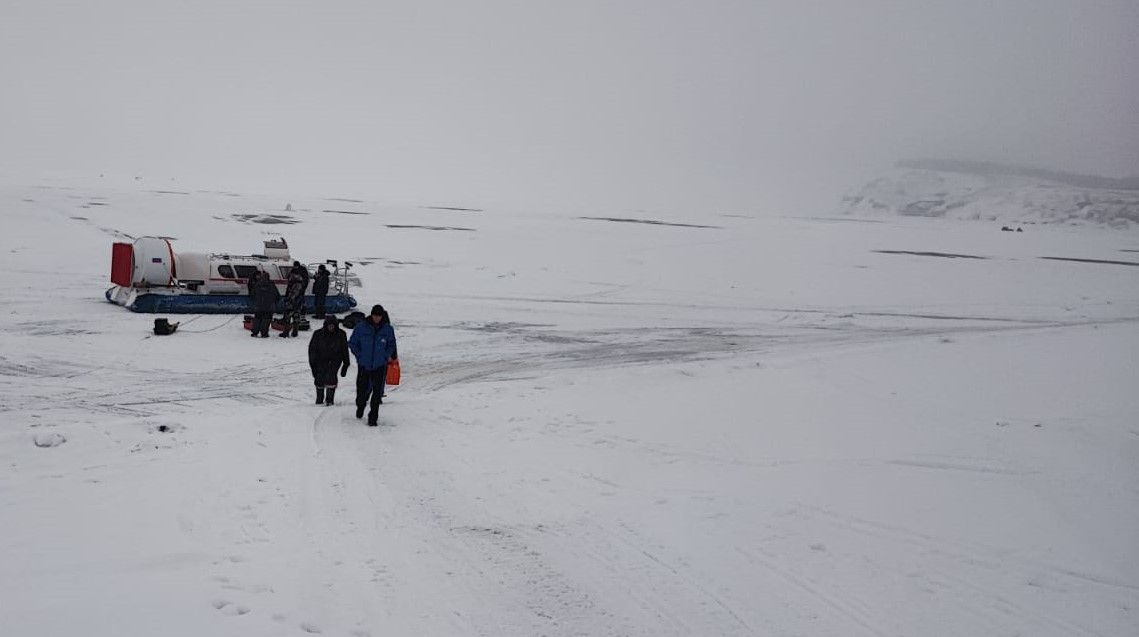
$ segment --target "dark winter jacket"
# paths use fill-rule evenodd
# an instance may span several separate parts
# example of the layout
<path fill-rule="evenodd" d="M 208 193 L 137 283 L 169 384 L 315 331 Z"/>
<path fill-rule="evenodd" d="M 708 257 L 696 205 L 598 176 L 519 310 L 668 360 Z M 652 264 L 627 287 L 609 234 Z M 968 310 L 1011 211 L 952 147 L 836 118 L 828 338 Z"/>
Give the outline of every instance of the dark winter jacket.
<path fill-rule="evenodd" d="M 349 340 L 349 347 L 355 356 L 360 369 L 373 370 L 383 367 L 392 359 L 398 358 L 396 339 L 393 328 L 386 319 L 378 326 L 373 323 L 369 317 L 356 325 Z"/>
<path fill-rule="evenodd" d="M 334 366 L 346 368 L 350 363 L 348 344 L 346 333 L 338 327 L 331 332 L 325 327 L 313 332 L 308 351 L 310 367 L 315 373 L 322 369 Z"/>
<path fill-rule="evenodd" d="M 280 294 L 275 284 L 270 281 L 266 278 L 262 278 L 255 282 L 252 288 L 252 292 L 254 311 L 259 312 L 274 312 L 280 295 Z"/>
<path fill-rule="evenodd" d="M 330 274 L 326 269 L 324 270 L 318 269 L 313 278 L 312 291 L 315 296 L 328 295 Z"/>
<path fill-rule="evenodd" d="M 285 298 L 286 308 L 295 311 L 299 311 L 304 303 L 305 289 L 307 285 L 307 277 L 302 277 L 295 267 L 290 273 L 286 289 Z"/>
<path fill-rule="evenodd" d="M 290 271 L 289 276 L 290 280 L 294 273 L 302 278 L 304 285 L 303 289 L 307 289 L 310 279 L 310 275 L 307 268 L 297 262 L 293 266 Z"/>

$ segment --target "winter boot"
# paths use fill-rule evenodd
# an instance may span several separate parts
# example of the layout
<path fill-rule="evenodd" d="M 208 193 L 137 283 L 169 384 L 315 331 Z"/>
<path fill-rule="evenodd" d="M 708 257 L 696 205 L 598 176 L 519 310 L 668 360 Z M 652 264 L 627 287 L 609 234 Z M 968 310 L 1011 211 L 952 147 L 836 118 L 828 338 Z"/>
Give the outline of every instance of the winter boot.
<path fill-rule="evenodd" d="M 368 413 L 368 420 L 367 422 L 368 426 L 378 426 L 378 411 L 373 410 Z"/>
<path fill-rule="evenodd" d="M 334 398 L 336 390 L 335 386 L 326 389 L 325 402 L 326 406 L 332 406 L 334 403 Z"/>
<path fill-rule="evenodd" d="M 325 393 L 326 391 L 324 387 L 316 387 L 316 399 L 315 404 L 319 405 L 325 402 Z"/>
<path fill-rule="evenodd" d="M 361 419 L 364 415 L 365 405 L 357 404 L 355 416 L 357 419 Z"/>
<path fill-rule="evenodd" d="M 289 334 L 288 330 L 282 332 L 278 335 L 281 337 L 287 338 L 289 335 Z"/>

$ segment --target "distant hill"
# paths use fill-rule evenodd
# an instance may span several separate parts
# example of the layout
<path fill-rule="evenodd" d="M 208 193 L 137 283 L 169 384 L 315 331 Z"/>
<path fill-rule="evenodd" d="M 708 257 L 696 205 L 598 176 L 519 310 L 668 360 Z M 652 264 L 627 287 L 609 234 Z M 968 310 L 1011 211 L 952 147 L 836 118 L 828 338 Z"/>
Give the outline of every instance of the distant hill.
<path fill-rule="evenodd" d="M 890 173 L 871 181 L 842 199 L 840 213 L 863 216 L 897 215 L 1031 223 L 1088 224 L 1125 228 L 1139 223 L 1139 178 L 1110 178 L 991 163 L 953 160 L 924 159 L 900 161 Z"/>

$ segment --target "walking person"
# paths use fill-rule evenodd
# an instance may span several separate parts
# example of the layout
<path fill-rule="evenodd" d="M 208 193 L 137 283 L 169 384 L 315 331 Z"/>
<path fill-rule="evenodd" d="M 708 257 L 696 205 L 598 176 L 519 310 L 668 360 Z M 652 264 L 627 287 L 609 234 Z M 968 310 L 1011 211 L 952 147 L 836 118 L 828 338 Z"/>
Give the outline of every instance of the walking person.
<path fill-rule="evenodd" d="M 315 330 L 310 341 L 308 353 L 310 366 L 316 388 L 316 404 L 333 405 L 337 382 L 337 369 L 342 377 L 346 376 L 350 361 L 347 337 L 344 331 L 339 328 L 338 320 L 334 317 L 326 317 L 322 329 Z"/>
<path fill-rule="evenodd" d="M 314 318 L 324 318 L 326 297 L 329 290 L 330 277 L 330 273 L 326 268 L 322 263 L 313 277 L 312 289 L 314 297 Z"/>
<path fill-rule="evenodd" d="M 258 272 L 251 280 L 251 292 L 254 310 L 254 318 L 251 336 L 260 336 L 264 338 L 268 337 L 271 322 L 280 294 L 276 286 L 270 279 L 268 273 Z"/>
<path fill-rule="evenodd" d="M 349 340 L 349 348 L 356 358 L 358 370 L 356 382 L 356 418 L 362 418 L 366 407 L 370 406 L 368 413 L 368 426 L 378 426 L 378 406 L 382 403 L 388 362 L 398 360 L 396 338 L 387 313 L 382 306 L 377 304 L 373 306 L 369 317 L 356 325 Z"/>
<path fill-rule="evenodd" d="M 309 277 L 307 270 L 299 262 L 295 262 L 288 276 L 285 298 L 285 312 L 284 317 L 285 329 L 279 336 L 284 337 L 297 337 L 300 319 L 303 315 L 305 291 L 308 285 Z"/>

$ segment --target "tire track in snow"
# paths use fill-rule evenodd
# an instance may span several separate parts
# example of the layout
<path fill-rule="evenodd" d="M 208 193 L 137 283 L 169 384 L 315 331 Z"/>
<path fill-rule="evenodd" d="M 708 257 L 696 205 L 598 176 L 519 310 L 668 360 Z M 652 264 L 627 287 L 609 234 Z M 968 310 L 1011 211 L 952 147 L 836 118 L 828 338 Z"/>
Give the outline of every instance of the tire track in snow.
<path fill-rule="evenodd" d="M 750 561 L 775 574 L 839 614 L 844 618 L 876 637 L 886 637 L 891 634 L 878 626 L 881 620 L 858 608 L 840 597 L 823 592 L 821 587 L 806 577 L 794 574 L 790 569 L 778 565 L 776 556 L 766 552 L 761 555 L 736 546 L 736 551 Z"/>
<path fill-rule="evenodd" d="M 554 370 L 615 367 L 696 361 L 758 353 L 784 353 L 797 350 L 864 345 L 913 338 L 1011 332 L 1139 322 L 1139 317 L 1070 322 L 994 319 L 999 324 L 985 323 L 950 326 L 941 325 L 947 319 L 973 321 L 976 317 L 936 317 L 930 324 L 901 327 L 874 325 L 839 325 L 827 324 L 786 326 L 763 324 L 730 328 L 651 328 L 582 331 L 552 330 L 544 326 L 520 324 L 457 324 L 441 328 L 484 333 L 489 337 L 461 348 L 463 356 L 453 357 L 447 349 L 433 358 L 408 359 L 415 367 L 415 374 L 409 374 L 405 385 L 421 391 L 437 391 L 454 385 L 476 382 L 509 380 Z"/>
<path fill-rule="evenodd" d="M 984 577 L 970 580 L 951 574 L 952 569 L 937 566 L 929 561 L 944 560 L 954 564 L 957 571 L 963 568 L 991 573 L 1007 574 L 1010 570 L 1019 573 L 1019 580 L 1032 581 L 1031 572 L 1043 570 L 1103 585 L 1135 590 L 1139 587 L 1107 581 L 1103 578 L 1073 574 L 1067 569 L 1012 555 L 1008 550 L 971 541 L 946 539 L 892 525 L 884 524 L 822 508 L 800 504 L 796 509 L 798 513 L 841 529 L 889 542 L 892 546 L 908 545 L 921 551 L 917 556 L 927 569 L 932 568 L 947 585 L 943 584 L 947 591 L 958 596 L 963 607 L 981 613 L 996 612 L 992 616 L 999 620 L 1012 616 L 1019 617 L 1025 622 L 1060 630 L 1063 634 L 1080 635 L 1101 635 L 1090 628 L 1076 625 L 1047 613 L 1032 611 L 1011 600 L 1007 596 L 976 583 Z M 1007 630 L 1007 624 L 998 621 L 996 625 Z M 964 590 L 970 590 L 981 595 L 968 595 Z M 985 607 L 976 606 L 979 597 Z"/>

